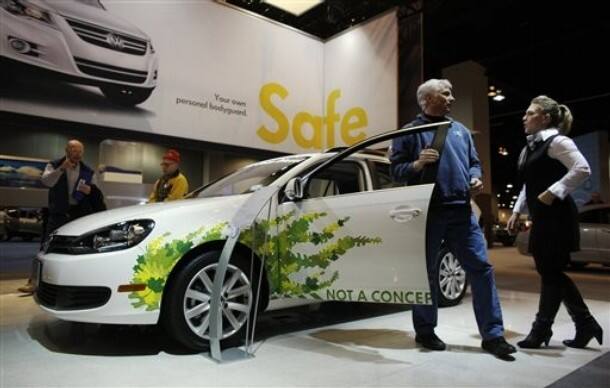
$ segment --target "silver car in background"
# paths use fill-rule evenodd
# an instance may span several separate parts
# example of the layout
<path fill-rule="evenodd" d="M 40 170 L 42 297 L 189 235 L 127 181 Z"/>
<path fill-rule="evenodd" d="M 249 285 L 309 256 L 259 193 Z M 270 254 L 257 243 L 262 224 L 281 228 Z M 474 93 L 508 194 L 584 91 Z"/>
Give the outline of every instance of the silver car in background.
<path fill-rule="evenodd" d="M 589 263 L 599 263 L 610 267 L 610 205 L 606 204 L 584 206 L 579 211 L 580 233 L 580 251 L 571 254 L 571 265 L 576 268 L 581 268 L 585 266 Z M 517 246 L 520 253 L 524 255 L 529 255 L 528 249 L 529 239 L 529 229 L 519 233 L 517 237 Z"/>
<path fill-rule="evenodd" d="M 108 13 L 100 0 L 0 0 L 0 18 L 2 25 L 0 29 L 0 56 L 2 60 L 3 68 L 10 67 L 20 72 L 25 70 L 40 74 L 46 78 L 56 78 L 69 82 L 97 86 L 108 99 L 120 105 L 131 106 L 144 102 L 151 94 L 157 84 L 158 68 L 158 59 L 149 37 L 130 23 Z"/>

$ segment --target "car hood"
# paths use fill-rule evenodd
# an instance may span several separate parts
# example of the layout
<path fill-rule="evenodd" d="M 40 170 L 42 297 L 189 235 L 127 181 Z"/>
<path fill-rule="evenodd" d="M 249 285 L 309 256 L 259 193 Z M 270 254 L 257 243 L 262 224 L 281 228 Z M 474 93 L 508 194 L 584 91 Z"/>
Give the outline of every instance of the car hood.
<path fill-rule="evenodd" d="M 141 219 L 152 219 L 157 223 L 166 219 L 174 222 L 197 216 L 199 224 L 206 222 L 206 218 L 217 220 L 222 219 L 226 221 L 230 221 L 241 205 L 252 195 L 250 194 L 232 196 L 184 200 L 162 203 L 157 203 L 142 205 L 137 205 L 100 212 L 77 219 L 57 229 L 57 235 L 70 236 L 77 236 L 105 227 L 122 222 Z"/>
<path fill-rule="evenodd" d="M 112 30 L 134 36 L 144 40 L 151 40 L 146 34 L 131 23 L 116 16 L 103 9 L 81 3 L 77 1 L 56 1 L 38 0 L 38 4 L 51 11 L 57 12 L 63 16 L 75 19 Z"/>

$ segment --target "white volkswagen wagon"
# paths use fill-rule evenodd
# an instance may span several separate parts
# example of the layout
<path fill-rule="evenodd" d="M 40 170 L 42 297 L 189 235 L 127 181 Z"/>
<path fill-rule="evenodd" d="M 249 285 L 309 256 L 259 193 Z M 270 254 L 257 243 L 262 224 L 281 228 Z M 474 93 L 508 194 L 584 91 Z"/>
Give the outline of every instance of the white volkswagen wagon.
<path fill-rule="evenodd" d="M 0 19 L 2 23 L 0 30 L 0 54 L 3 64 L 14 67 L 20 71 L 28 70 L 45 76 L 76 83 L 98 86 L 106 97 L 117 104 L 132 106 L 143 102 L 149 97 L 156 86 L 158 73 L 158 59 L 149 37 L 129 22 L 107 12 L 100 0 L 0 0 Z"/>
<path fill-rule="evenodd" d="M 363 151 L 356 145 L 344 151 L 281 157 L 252 164 L 192 193 L 190 199 L 116 209 L 77 219 L 54 232 L 38 262 L 36 299 L 43 310 L 58 318 L 70 321 L 127 324 L 164 324 L 172 336 L 187 346 L 198 349 L 208 346 L 210 302 L 218 261 L 225 242 L 234 230 L 231 223 L 237 212 L 252 212 L 242 207 L 261 187 L 272 186 L 278 189 L 263 208 L 253 210 L 259 214 L 252 226 L 241 231 L 237 245 L 231 257 L 222 290 L 222 340 L 227 341 L 242 337 L 249 315 L 255 310 L 274 309 L 305 302 L 332 300 L 341 301 L 411 304 L 427 304 L 431 302 L 425 259 L 425 236 L 427 211 L 434 184 L 429 183 L 413 186 L 395 186 L 390 177 L 388 159 L 382 154 Z M 440 254 L 438 287 L 444 304 L 455 304 L 463 297 L 466 287 L 465 274 L 454 256 L 444 251 Z M 299 187 L 300 195 L 295 195 L 294 188 Z"/>

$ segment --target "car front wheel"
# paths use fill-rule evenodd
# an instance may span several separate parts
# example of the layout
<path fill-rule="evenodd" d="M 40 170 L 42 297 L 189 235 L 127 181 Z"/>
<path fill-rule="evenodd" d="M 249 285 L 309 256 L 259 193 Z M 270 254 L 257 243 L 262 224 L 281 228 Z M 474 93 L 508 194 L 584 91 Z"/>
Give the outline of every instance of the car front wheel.
<path fill-rule="evenodd" d="M 171 336 L 184 345 L 195 350 L 203 350 L 208 348 L 210 336 L 210 307 L 213 283 L 221 251 L 210 251 L 202 254 L 190 262 L 176 274 L 176 278 L 169 286 L 167 297 L 164 301 L 162 314 L 164 323 Z M 256 282 L 250 279 L 250 262 L 239 257 L 231 260 L 228 266 L 221 297 L 222 311 L 222 330 L 221 347 L 237 346 L 244 341 L 248 318 L 251 314 L 254 298 L 253 290 L 256 290 Z"/>
<path fill-rule="evenodd" d="M 438 305 L 443 307 L 448 306 L 454 306 L 460 303 L 466 293 L 467 285 L 466 273 L 459 262 L 456 256 L 445 247 L 442 247 L 437 261 L 437 268 L 438 280 L 436 285 L 438 298 Z"/>

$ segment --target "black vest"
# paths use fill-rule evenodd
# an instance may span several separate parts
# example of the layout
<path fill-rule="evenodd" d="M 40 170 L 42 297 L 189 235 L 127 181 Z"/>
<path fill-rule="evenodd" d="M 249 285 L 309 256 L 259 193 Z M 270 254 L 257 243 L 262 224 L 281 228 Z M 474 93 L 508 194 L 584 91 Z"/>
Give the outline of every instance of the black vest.
<path fill-rule="evenodd" d="M 530 233 L 530 249 L 532 253 L 555 254 L 579 250 L 579 232 L 576 206 L 571 196 L 567 196 L 562 200 L 556 198 L 550 206 L 539 201 L 537 197 L 567 173 L 567 169 L 559 160 L 548 157 L 548 148 L 556 135 L 550 137 L 545 141 L 537 143 L 532 151 L 526 146 L 522 152 L 519 162 L 519 178 L 522 184 L 526 184 L 526 199 L 529 212 L 533 222 L 532 229 Z"/>
<path fill-rule="evenodd" d="M 73 192 L 75 188 L 68 188 L 67 174 L 63 173 L 55 185 L 48 190 L 48 198 L 49 214 L 64 214 L 68 213 L 70 205 L 69 202 L 69 197 Z M 80 164 L 79 176 L 76 183 L 77 184 L 80 179 L 84 179 L 89 185 L 94 172 L 94 171 L 81 161 Z M 66 158 L 61 158 L 50 162 L 54 169 L 56 169 L 60 167 Z M 79 203 L 81 202 L 77 199 Z"/>

